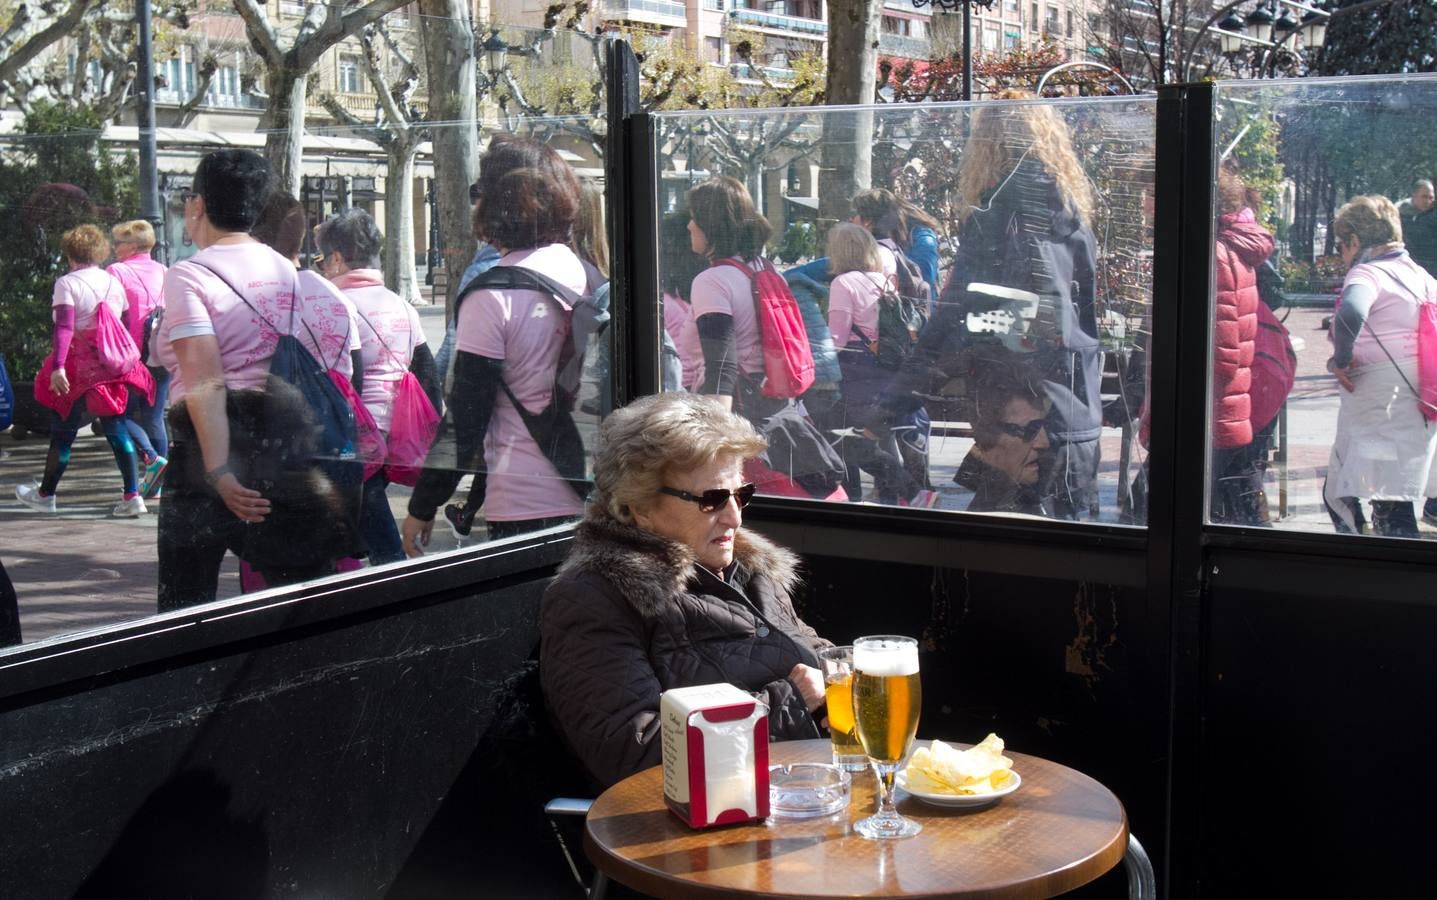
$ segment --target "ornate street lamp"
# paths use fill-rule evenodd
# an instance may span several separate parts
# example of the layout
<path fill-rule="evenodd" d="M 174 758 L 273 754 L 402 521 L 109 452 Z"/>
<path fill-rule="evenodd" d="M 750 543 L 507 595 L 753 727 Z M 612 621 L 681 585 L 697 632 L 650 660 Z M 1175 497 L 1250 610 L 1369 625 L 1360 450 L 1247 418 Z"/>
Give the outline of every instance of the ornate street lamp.
<path fill-rule="evenodd" d="M 1259 4 L 1245 19 L 1245 33 L 1251 40 L 1266 44 L 1272 43 L 1273 38 L 1273 27 L 1276 20 L 1265 4 Z"/>
<path fill-rule="evenodd" d="M 963 17 L 963 81 L 962 100 L 972 100 L 972 50 L 971 13 L 972 7 L 977 6 L 987 9 L 992 7 L 997 0 L 911 0 L 915 9 L 927 6 L 950 11 L 962 7 Z"/>
<path fill-rule="evenodd" d="M 1302 20 L 1300 27 L 1301 38 L 1304 46 L 1313 49 L 1319 49 L 1324 45 L 1328 19 L 1331 15 L 1315 10 L 1309 10 Z"/>
<path fill-rule="evenodd" d="M 1262 77 L 1282 62 L 1296 59 L 1299 49 L 1316 50 L 1323 46 L 1329 13 L 1319 5 L 1315 6 L 1298 0 L 1259 0 L 1258 6 L 1244 17 L 1239 17 L 1235 3 L 1214 27 L 1219 39 L 1221 52 L 1229 59 L 1236 70 L 1240 63 L 1257 77 Z M 1299 20 L 1293 11 L 1301 11 L 1306 14 Z"/>
<path fill-rule="evenodd" d="M 503 40 L 497 28 L 492 28 L 490 36 L 481 44 L 481 49 L 486 58 L 488 72 L 493 78 L 497 78 L 503 71 L 510 46 Z"/>
<path fill-rule="evenodd" d="M 1228 57 L 1233 57 L 1242 52 L 1245 44 L 1243 39 L 1244 23 L 1243 19 L 1237 16 L 1235 11 L 1231 11 L 1218 24 L 1220 47 L 1222 54 Z"/>

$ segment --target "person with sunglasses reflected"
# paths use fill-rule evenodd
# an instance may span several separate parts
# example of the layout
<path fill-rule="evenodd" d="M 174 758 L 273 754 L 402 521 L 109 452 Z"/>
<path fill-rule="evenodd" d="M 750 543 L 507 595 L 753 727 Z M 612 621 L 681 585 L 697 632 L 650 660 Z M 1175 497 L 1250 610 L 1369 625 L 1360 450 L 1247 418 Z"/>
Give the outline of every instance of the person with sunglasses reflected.
<path fill-rule="evenodd" d="M 768 705 L 772 740 L 819 738 L 824 686 L 816 652 L 831 645 L 798 617 L 789 595 L 798 583 L 798 556 L 742 528 L 742 512 L 756 489 L 743 479 L 743 463 L 765 450 L 766 442 L 743 417 L 727 410 L 713 397 L 675 392 L 642 398 L 608 416 L 601 426 L 593 466 L 595 487 L 569 556 L 543 598 L 541 613 L 540 675 L 549 715 L 568 750 L 582 763 L 593 787 L 605 787 L 660 761 L 659 693 L 671 688 L 726 682 L 750 692 Z"/>
<path fill-rule="evenodd" d="M 967 509 L 972 512 L 1003 512 L 1043 515 L 1039 486 L 1042 456 L 1051 448 L 1045 425 L 1046 404 L 1034 388 L 1013 372 L 989 377 L 985 390 L 980 391 L 974 425 L 975 443 L 955 474 L 954 481 L 961 487 L 974 492 Z"/>

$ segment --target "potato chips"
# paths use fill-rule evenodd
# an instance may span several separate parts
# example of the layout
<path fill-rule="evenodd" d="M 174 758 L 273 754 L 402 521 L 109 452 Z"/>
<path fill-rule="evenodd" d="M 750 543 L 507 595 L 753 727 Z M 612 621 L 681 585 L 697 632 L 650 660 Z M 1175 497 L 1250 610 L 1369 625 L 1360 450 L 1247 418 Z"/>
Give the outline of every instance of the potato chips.
<path fill-rule="evenodd" d="M 937 740 L 931 741 L 931 747 L 920 747 L 914 751 L 906 770 L 907 783 L 910 788 L 921 792 L 957 795 L 975 795 L 991 793 L 1003 787 L 1011 777 L 1012 760 L 1002 755 L 1005 743 L 997 735 L 990 733 L 982 742 L 967 750 L 961 750 Z"/>

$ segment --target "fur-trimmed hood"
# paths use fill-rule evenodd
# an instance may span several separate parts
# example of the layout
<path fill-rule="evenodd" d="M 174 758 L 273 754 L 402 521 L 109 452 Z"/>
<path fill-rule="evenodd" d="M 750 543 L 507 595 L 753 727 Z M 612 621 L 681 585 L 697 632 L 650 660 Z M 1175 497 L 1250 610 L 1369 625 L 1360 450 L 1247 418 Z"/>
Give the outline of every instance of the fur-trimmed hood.
<path fill-rule="evenodd" d="M 611 582 L 641 617 L 652 620 L 676 595 L 685 592 L 698 560 L 691 549 L 679 543 L 617 520 L 598 507 L 591 506 L 585 518 L 576 528 L 574 547 L 558 572 L 560 576 L 591 574 Z M 758 534 L 741 529 L 736 533 L 734 545 L 735 559 L 752 577 L 765 577 L 785 593 L 791 594 L 799 583 L 799 557 Z"/>

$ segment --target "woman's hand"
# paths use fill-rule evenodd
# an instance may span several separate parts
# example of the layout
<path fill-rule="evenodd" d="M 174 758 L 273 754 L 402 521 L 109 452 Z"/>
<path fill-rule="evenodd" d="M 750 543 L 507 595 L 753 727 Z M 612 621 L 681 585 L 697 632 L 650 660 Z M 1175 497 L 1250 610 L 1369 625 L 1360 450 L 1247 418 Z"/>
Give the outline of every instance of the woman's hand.
<path fill-rule="evenodd" d="M 433 519 L 427 522 L 409 514 L 401 525 L 402 546 L 407 556 L 411 558 L 421 557 L 430 540 L 434 524 Z"/>
<path fill-rule="evenodd" d="M 1351 375 L 1350 367 L 1339 367 L 1335 365 L 1332 359 L 1328 359 L 1327 369 L 1336 379 L 1341 387 L 1351 394 L 1355 389 L 1355 385 Z"/>
<path fill-rule="evenodd" d="M 257 491 L 244 487 L 233 473 L 227 472 L 214 482 L 214 489 L 221 498 L 229 511 L 242 521 L 251 524 L 262 522 L 271 510 L 270 502 Z"/>
<path fill-rule="evenodd" d="M 68 394 L 70 390 L 70 384 L 65 371 L 61 368 L 55 368 L 50 375 L 50 386 L 51 392 L 57 396 L 64 396 Z"/>
<path fill-rule="evenodd" d="M 786 678 L 797 689 L 804 701 L 807 708 L 811 713 L 825 703 L 825 688 L 822 671 L 800 663 L 794 666 Z"/>

